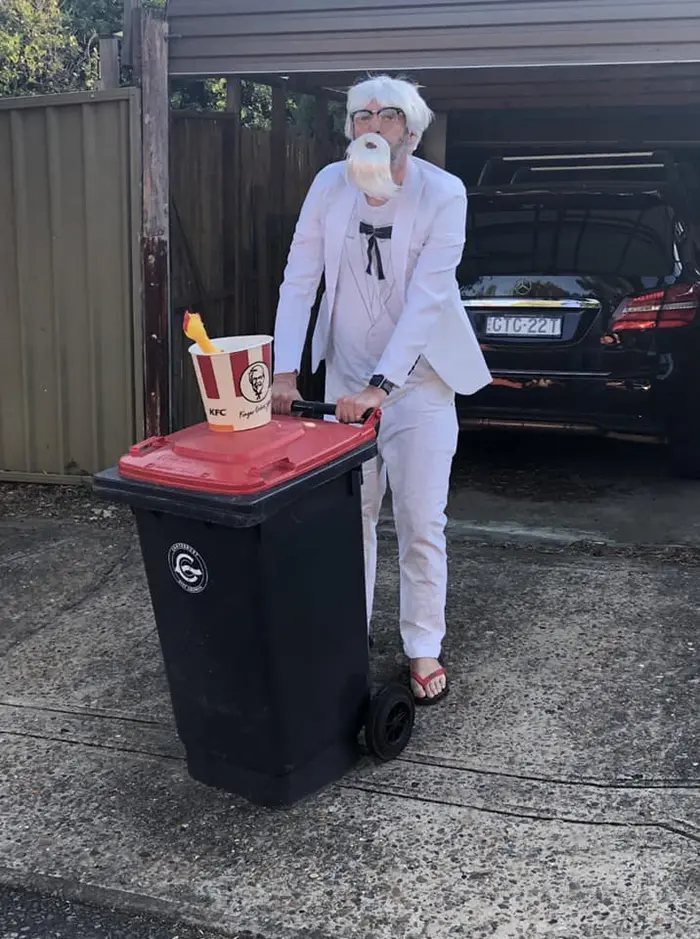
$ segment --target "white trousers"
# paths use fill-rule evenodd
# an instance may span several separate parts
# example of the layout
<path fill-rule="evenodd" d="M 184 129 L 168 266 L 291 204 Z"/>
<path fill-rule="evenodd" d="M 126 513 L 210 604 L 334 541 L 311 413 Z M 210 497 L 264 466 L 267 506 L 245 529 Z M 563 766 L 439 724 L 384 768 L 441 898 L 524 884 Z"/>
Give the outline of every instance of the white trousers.
<path fill-rule="evenodd" d="M 394 402 L 389 398 L 383 410 L 378 439 L 378 456 L 363 465 L 364 482 L 362 488 L 365 564 L 368 619 L 372 614 L 376 578 L 377 548 L 376 527 L 387 483 L 390 489 L 399 550 L 400 580 L 400 628 L 405 654 L 410 658 L 439 657 L 446 629 L 445 614 L 447 584 L 446 521 L 445 509 L 448 496 L 451 467 L 457 444 L 458 430 L 454 392 L 433 372 L 430 377 L 400 394 Z"/>

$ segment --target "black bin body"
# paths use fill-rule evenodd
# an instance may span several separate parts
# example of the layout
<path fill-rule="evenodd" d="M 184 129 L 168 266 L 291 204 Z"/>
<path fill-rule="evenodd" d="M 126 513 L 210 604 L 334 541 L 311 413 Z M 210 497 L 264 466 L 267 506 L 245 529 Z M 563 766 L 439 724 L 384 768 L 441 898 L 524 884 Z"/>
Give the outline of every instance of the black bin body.
<path fill-rule="evenodd" d="M 116 467 L 95 476 L 95 492 L 103 498 L 129 504 L 134 512 L 178 733 L 185 747 L 189 774 L 202 783 L 241 795 L 257 805 L 287 805 L 341 777 L 358 760 L 360 735 L 370 697 L 361 506 L 362 463 L 376 453 L 375 443 L 366 443 L 328 465 L 262 494 L 237 497 L 191 492 L 124 478 Z"/>

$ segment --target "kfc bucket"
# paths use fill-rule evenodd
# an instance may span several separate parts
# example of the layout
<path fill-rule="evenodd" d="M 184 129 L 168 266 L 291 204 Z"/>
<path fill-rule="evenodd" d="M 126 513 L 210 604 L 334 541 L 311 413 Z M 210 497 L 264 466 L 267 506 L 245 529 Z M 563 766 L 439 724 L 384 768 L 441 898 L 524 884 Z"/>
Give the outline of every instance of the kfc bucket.
<path fill-rule="evenodd" d="M 219 352 L 206 354 L 197 342 L 189 347 L 208 423 L 213 431 L 238 431 L 258 428 L 270 422 L 272 414 L 271 407 L 271 383 L 272 337 L 267 335 L 254 335 L 220 338 L 212 340 Z"/>

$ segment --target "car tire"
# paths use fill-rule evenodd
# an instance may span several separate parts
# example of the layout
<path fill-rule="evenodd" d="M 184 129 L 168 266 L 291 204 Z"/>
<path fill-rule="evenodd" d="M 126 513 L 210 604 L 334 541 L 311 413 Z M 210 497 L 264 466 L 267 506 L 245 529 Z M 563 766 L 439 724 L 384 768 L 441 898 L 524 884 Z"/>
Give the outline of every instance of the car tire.
<path fill-rule="evenodd" d="M 700 433 L 691 437 L 688 433 L 671 434 L 669 440 L 670 453 L 674 473 L 677 477 L 688 479 L 700 479 Z"/>

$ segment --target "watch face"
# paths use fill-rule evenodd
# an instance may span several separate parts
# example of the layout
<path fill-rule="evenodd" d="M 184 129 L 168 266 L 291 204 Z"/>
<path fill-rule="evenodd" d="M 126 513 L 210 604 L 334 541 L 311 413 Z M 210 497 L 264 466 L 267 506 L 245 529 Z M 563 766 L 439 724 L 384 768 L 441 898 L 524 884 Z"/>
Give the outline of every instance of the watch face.
<path fill-rule="evenodd" d="M 380 375 L 374 375 L 369 381 L 370 386 L 376 387 L 383 391 L 388 395 L 396 387 L 392 382 Z"/>

